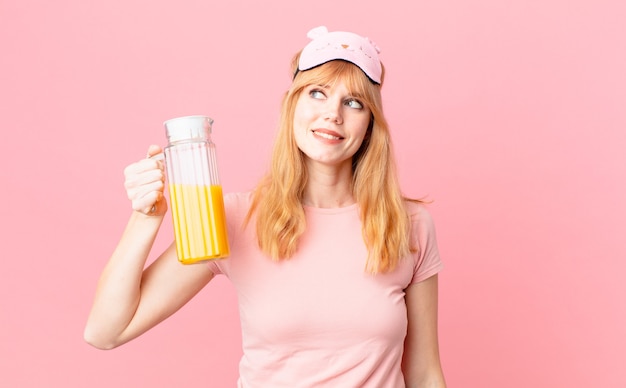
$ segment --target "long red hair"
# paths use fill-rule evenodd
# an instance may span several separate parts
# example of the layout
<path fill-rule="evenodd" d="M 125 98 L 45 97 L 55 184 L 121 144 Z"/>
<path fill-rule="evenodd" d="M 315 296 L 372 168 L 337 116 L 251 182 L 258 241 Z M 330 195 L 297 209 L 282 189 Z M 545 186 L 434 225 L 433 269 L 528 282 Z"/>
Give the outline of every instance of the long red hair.
<path fill-rule="evenodd" d="M 253 194 L 253 200 L 247 221 L 256 216 L 256 232 L 260 249 L 276 260 L 289 258 L 297 251 L 299 238 L 307 226 L 301 200 L 308 177 L 302 152 L 298 149 L 294 137 L 293 124 L 295 105 L 302 90 L 309 85 L 330 85 L 338 79 L 342 80 L 352 94 L 356 96 L 371 110 L 372 118 L 365 140 L 353 158 L 352 169 L 352 186 L 353 194 L 359 206 L 362 223 L 362 234 L 369 253 L 365 268 L 367 272 L 375 274 L 393 270 L 401 257 L 407 256 L 411 251 L 409 234 L 410 222 L 398 182 L 388 125 L 382 111 L 381 85 L 373 84 L 358 67 L 348 62 L 335 60 L 306 71 L 296 73 L 299 54 L 292 61 L 292 69 L 296 75 L 283 99 L 278 132 L 271 160 L 270 170 L 259 184 Z"/>

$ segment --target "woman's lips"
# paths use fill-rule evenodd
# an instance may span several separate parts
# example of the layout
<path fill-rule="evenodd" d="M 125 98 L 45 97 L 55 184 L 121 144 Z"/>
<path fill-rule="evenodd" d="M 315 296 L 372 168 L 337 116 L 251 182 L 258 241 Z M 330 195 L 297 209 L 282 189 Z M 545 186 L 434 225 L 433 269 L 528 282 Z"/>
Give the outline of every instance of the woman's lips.
<path fill-rule="evenodd" d="M 325 129 L 313 129 L 312 131 L 315 135 L 325 139 L 332 140 L 342 140 L 343 138 L 340 134 L 334 131 L 329 130 Z"/>

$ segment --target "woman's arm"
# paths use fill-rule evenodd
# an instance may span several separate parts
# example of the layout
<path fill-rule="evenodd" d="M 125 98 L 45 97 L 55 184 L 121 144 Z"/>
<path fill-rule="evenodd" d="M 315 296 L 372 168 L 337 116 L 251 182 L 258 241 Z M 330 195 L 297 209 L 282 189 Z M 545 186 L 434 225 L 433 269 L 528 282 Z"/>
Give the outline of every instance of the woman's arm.
<path fill-rule="evenodd" d="M 143 269 L 153 239 L 150 232 L 155 221 L 141 214 L 134 213 L 118 246 L 105 268 L 99 281 L 91 312 L 88 318 L 84 333 L 85 340 L 95 347 L 102 349 L 111 349 L 121 345 L 139 336 L 178 310 L 203 288 L 214 277 L 208 265 L 183 265 L 177 261 L 174 243 L 147 268 Z"/>
<path fill-rule="evenodd" d="M 125 169 L 125 186 L 134 211 L 118 244 L 101 275 L 92 307 L 84 332 L 85 341 L 98 348 L 110 349 L 127 342 L 143 333 L 169 316 L 185 304 L 203 287 L 211 280 L 213 274 L 207 265 L 185 266 L 177 261 L 174 243 L 156 259 L 154 263 L 144 270 L 145 264 L 168 206 L 163 196 L 164 174 L 162 162 L 147 158 L 132 164 Z M 151 146 L 147 156 L 154 155 L 162 150 L 157 146 Z"/>
<path fill-rule="evenodd" d="M 440 360 L 438 340 L 437 320 L 438 310 L 438 276 L 435 275 L 425 280 L 411 285 L 404 291 L 408 317 L 408 329 L 405 341 L 402 368 L 407 388 L 445 388 L 446 386 Z"/>

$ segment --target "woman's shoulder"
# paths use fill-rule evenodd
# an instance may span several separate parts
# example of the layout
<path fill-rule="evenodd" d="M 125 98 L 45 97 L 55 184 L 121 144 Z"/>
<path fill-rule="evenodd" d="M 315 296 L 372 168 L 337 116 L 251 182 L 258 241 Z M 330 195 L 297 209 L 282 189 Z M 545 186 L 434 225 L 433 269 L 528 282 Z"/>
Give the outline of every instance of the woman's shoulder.
<path fill-rule="evenodd" d="M 405 199 L 405 207 L 410 219 L 413 226 L 423 230 L 429 231 L 434 229 L 434 222 L 430 212 L 427 207 L 427 203 L 417 200 Z"/>
<path fill-rule="evenodd" d="M 426 202 L 419 200 L 409 199 L 405 199 L 404 202 L 407 212 L 411 218 L 430 217 L 430 213 L 428 210 Z"/>
<path fill-rule="evenodd" d="M 224 194 L 224 201 L 227 202 L 239 204 L 249 204 L 252 198 L 252 191 L 242 191 L 240 192 L 228 192 Z"/>
<path fill-rule="evenodd" d="M 229 192 L 224 195 L 224 204 L 227 214 L 232 217 L 240 216 L 245 217 L 250 207 L 252 200 L 252 191 L 246 191 L 244 192 Z"/>
<path fill-rule="evenodd" d="M 439 254 L 434 221 L 428 209 L 427 202 L 407 200 L 405 201 L 407 209 L 411 222 L 411 245 L 416 250 L 414 255 L 416 270 L 413 281 L 417 282 L 425 279 L 440 271 L 443 267 Z"/>

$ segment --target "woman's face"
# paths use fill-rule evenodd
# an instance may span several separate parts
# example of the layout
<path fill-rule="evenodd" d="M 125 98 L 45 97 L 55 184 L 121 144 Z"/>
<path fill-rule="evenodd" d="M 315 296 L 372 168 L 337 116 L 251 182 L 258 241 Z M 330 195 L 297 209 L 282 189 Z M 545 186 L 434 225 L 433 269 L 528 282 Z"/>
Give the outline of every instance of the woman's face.
<path fill-rule="evenodd" d="M 294 132 L 296 144 L 307 158 L 307 162 L 315 162 L 335 166 L 351 165 L 352 158 L 361 146 L 369 125 L 371 112 L 359 99 L 351 95 L 342 81 L 338 81 L 333 86 L 317 85 L 310 85 L 304 88 L 297 100 L 294 115 Z"/>

